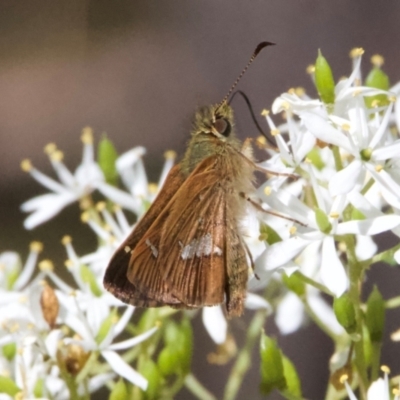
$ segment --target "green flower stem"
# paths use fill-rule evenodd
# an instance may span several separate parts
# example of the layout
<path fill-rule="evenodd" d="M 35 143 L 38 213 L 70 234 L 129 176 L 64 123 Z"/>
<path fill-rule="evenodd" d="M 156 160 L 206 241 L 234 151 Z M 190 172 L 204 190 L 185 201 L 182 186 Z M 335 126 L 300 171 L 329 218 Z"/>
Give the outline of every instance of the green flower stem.
<path fill-rule="evenodd" d="M 370 178 L 369 180 L 363 188 L 360 193 L 363 195 L 365 195 L 368 191 L 373 185 L 375 181 L 373 178 Z"/>
<path fill-rule="evenodd" d="M 342 342 L 342 338 L 338 335 L 336 334 L 326 325 L 324 323 L 314 312 L 310 306 L 305 296 L 301 296 L 300 298 L 305 308 L 305 310 L 309 316 L 323 332 L 324 332 L 336 343 Z"/>
<path fill-rule="evenodd" d="M 198 380 L 192 373 L 190 373 L 185 377 L 184 384 L 189 391 L 200 400 L 216 400 L 216 397 L 207 390 Z"/>
<path fill-rule="evenodd" d="M 229 376 L 225 389 L 223 400 L 234 400 L 237 396 L 244 377 L 251 365 L 251 356 L 252 350 L 258 339 L 261 333 L 261 331 L 266 319 L 266 312 L 261 310 L 256 312 L 248 328 L 247 332 L 246 341 L 238 356 Z"/>
<path fill-rule="evenodd" d="M 343 169 L 343 165 L 340 153 L 339 147 L 337 146 L 332 146 L 331 148 L 333 155 L 335 163 L 336 171 L 339 171 Z"/>
<path fill-rule="evenodd" d="M 364 270 L 360 262 L 358 262 L 355 251 L 355 239 L 353 235 L 345 235 L 344 238 L 346 244 L 347 250 L 348 265 L 350 282 L 349 294 L 355 308 L 357 328 L 356 333 L 362 338 L 362 315 L 360 297 L 360 284 L 362 280 Z M 355 364 L 359 375 L 360 385 L 360 391 L 361 399 L 366 399 L 366 394 L 368 386 L 368 377 L 364 351 L 363 340 L 354 341 L 355 359 Z"/>
<path fill-rule="evenodd" d="M 76 383 L 78 384 L 82 382 L 89 377 L 89 376 L 93 371 L 94 366 L 97 364 L 98 357 L 98 353 L 97 351 L 93 351 L 90 355 L 85 364 L 81 370 L 78 374 L 75 379 Z"/>
<path fill-rule="evenodd" d="M 297 275 L 303 282 L 308 284 L 316 288 L 322 292 L 330 296 L 333 296 L 333 293 L 329 291 L 329 289 L 325 286 L 321 284 L 306 276 L 299 271 L 295 271 L 297 272 Z"/>

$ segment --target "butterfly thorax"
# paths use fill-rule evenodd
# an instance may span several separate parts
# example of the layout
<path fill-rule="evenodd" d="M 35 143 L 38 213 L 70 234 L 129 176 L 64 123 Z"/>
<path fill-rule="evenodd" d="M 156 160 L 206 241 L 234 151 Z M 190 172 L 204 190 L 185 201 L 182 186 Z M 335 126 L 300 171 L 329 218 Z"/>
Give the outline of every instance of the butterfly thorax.
<path fill-rule="evenodd" d="M 233 109 L 225 103 L 219 106 L 209 106 L 201 108 L 195 115 L 194 123 L 191 140 L 189 142 L 187 150 L 181 164 L 182 171 L 186 177 L 193 171 L 200 162 L 209 157 L 214 155 L 218 155 L 222 158 L 231 157 L 235 158 L 236 153 L 240 152 L 241 147 L 241 143 L 235 135 L 234 126 Z"/>

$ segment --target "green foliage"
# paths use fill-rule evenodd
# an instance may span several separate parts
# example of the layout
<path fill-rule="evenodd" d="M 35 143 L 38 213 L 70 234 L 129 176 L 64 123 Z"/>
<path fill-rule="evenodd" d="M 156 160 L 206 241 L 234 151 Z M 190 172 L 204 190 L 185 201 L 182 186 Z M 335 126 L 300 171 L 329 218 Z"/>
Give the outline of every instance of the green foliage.
<path fill-rule="evenodd" d="M 389 78 L 387 74 L 381 70 L 380 66 L 374 66 L 367 76 L 365 80 L 365 86 L 373 88 L 385 90 L 389 90 L 390 86 Z M 365 102 L 368 107 L 372 107 L 375 103 L 379 106 L 383 106 L 388 104 L 389 102 L 387 95 L 383 94 L 378 94 L 378 95 L 366 97 Z"/>
<path fill-rule="evenodd" d="M 120 378 L 111 391 L 109 396 L 109 400 L 126 400 L 128 397 L 128 389 L 122 378 Z"/>
<path fill-rule="evenodd" d="M 279 235 L 273 228 L 266 224 L 261 224 L 260 227 L 260 238 L 265 241 L 270 245 L 282 241 L 281 237 Z"/>
<path fill-rule="evenodd" d="M 284 283 L 288 288 L 290 290 L 297 294 L 297 295 L 301 297 L 305 294 L 305 284 L 301 278 L 300 279 L 299 274 L 296 270 L 296 272 L 289 276 L 285 273 L 282 274 L 282 279 Z"/>
<path fill-rule="evenodd" d="M 13 380 L 8 377 L 0 375 L 0 393 L 2 393 L 6 394 L 10 396 L 14 396 L 19 392 L 22 390 L 17 386 Z"/>

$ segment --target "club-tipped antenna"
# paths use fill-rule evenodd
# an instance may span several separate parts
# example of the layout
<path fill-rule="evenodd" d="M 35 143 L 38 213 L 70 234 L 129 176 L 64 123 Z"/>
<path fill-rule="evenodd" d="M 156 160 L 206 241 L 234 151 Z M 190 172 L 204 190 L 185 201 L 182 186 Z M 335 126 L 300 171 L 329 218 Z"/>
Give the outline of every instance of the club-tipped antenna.
<path fill-rule="evenodd" d="M 271 45 L 275 45 L 275 43 L 265 41 L 258 44 L 256 48 L 250 58 L 247 64 L 241 72 L 231 87 L 226 95 L 220 103 L 218 104 L 217 109 L 221 107 L 224 103 L 226 103 L 229 97 L 239 82 L 250 66 L 257 56 L 261 51 L 264 48 Z"/>

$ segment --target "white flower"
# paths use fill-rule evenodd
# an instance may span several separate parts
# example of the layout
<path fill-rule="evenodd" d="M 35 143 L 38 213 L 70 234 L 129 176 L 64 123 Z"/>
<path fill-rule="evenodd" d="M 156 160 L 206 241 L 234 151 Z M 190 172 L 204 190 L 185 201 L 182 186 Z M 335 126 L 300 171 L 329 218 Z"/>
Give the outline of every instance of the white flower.
<path fill-rule="evenodd" d="M 123 331 L 134 311 L 133 307 L 127 307 L 120 319 L 116 323 L 112 323 L 105 336 L 99 337 L 100 330 L 106 319 L 112 317 L 109 307 L 101 299 L 93 298 L 91 304 L 87 307 L 85 312 L 82 311 L 79 304 L 76 300 L 74 310 L 67 315 L 65 319 L 65 323 L 81 336 L 81 340 L 69 339 L 68 338 L 63 341 L 67 344 L 73 343 L 80 346 L 86 351 L 99 351 L 114 371 L 116 373 L 144 390 L 147 388 L 147 380 L 123 360 L 121 356 L 116 353 L 116 350 L 121 350 L 133 347 L 150 337 L 158 328 L 154 327 L 144 333 L 130 339 L 115 343 L 112 343 L 117 336 Z"/>
<path fill-rule="evenodd" d="M 388 375 L 390 371 L 388 367 L 382 365 L 381 369 L 384 373 L 384 378 L 379 378 L 371 384 L 368 390 L 367 395 L 367 400 L 390 400 L 391 398 L 389 379 Z M 350 400 L 358 400 L 347 381 L 347 377 L 348 376 L 344 375 L 341 380 L 345 387 Z M 400 390 L 395 390 L 395 395 L 393 400 L 400 400 Z"/>
<path fill-rule="evenodd" d="M 68 205 L 76 201 L 81 199 L 95 190 L 98 183 L 104 180 L 103 174 L 99 166 L 94 160 L 94 154 L 92 132 L 90 128 L 84 128 L 82 136 L 82 141 L 84 145 L 83 152 L 82 163 L 79 165 L 74 174 L 70 172 L 62 161 L 63 157 L 63 153 L 56 148 L 52 143 L 46 147 L 46 152 L 49 154 L 50 160 L 60 182 L 57 181 L 47 176 L 32 166 L 30 160 L 24 160 L 21 165 L 23 170 L 30 173 L 33 178 L 52 192 L 35 197 L 22 204 L 21 209 L 25 212 L 33 213 L 25 220 L 24 225 L 26 229 L 31 229 L 50 219 L 57 214 Z"/>

